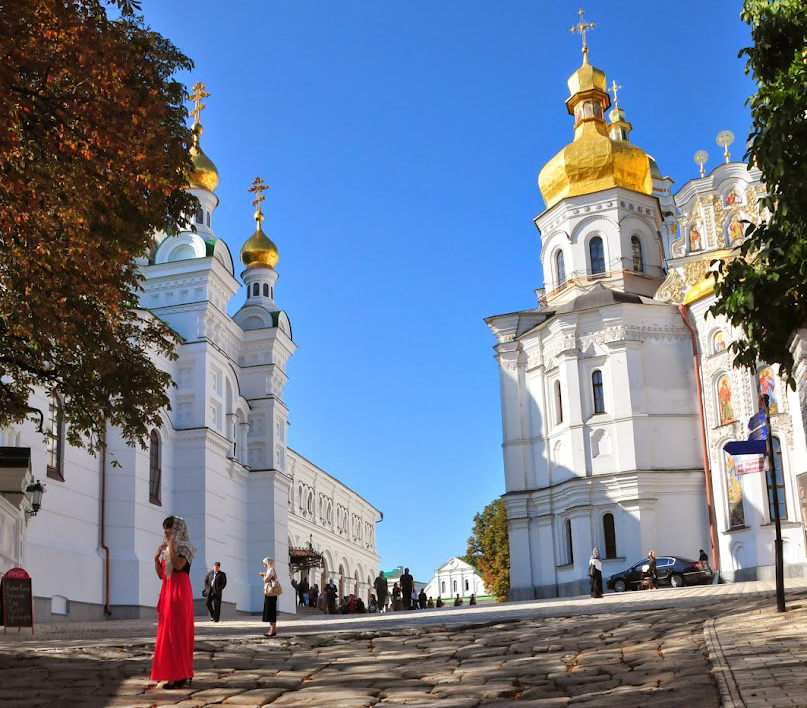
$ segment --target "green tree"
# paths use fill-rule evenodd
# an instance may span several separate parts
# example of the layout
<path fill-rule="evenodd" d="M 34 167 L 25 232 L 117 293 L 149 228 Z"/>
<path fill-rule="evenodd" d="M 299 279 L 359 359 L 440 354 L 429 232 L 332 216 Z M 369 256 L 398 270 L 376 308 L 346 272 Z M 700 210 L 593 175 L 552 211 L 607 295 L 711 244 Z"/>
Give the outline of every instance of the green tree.
<path fill-rule="evenodd" d="M 510 585 L 510 560 L 506 510 L 502 499 L 496 499 L 485 507 L 481 513 L 475 514 L 472 534 L 469 538 L 465 560 L 481 573 L 486 589 L 500 601 L 508 600 Z"/>
<path fill-rule="evenodd" d="M 745 338 L 732 344 L 736 365 L 755 368 L 758 360 L 779 364 L 784 376 L 792 372 L 793 360 L 787 345 L 793 332 L 807 323 L 807 135 L 807 4 L 802 0 L 745 0 L 741 18 L 750 25 L 753 44 L 739 53 L 748 57 L 746 73 L 752 73 L 759 88 L 749 100 L 752 116 L 749 146 L 746 157 L 761 170 L 769 194 L 760 203 L 770 211 L 770 217 L 758 226 L 748 225 L 748 238 L 741 246 L 741 257 L 720 264 L 715 287 L 717 299 L 710 311 L 713 315 L 722 315 L 745 333 Z"/>
<path fill-rule="evenodd" d="M 178 70 L 189 70 L 193 63 L 169 41 L 149 29 L 131 12 L 139 6 L 135 0 L 33 0 L 0 3 L 0 231 L 0 427 L 18 423 L 37 412 L 29 408 L 29 396 L 37 386 L 62 395 L 68 441 L 92 448 L 97 444 L 105 419 L 118 426 L 130 444 L 143 439 L 168 403 L 169 376 L 153 362 L 153 357 L 173 358 L 175 337 L 166 325 L 137 308 L 138 271 L 133 259 L 146 253 L 155 231 L 178 229 L 197 201 L 185 191 L 192 132 L 186 127 L 185 88 L 172 78 Z M 107 17 L 105 4 L 118 6 L 120 18 Z"/>

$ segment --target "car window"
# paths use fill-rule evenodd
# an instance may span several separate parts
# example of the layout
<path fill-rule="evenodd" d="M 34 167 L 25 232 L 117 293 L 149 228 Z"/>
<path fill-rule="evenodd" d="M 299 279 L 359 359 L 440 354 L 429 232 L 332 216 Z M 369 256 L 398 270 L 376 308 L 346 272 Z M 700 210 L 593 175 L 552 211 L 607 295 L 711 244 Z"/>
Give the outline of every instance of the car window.
<path fill-rule="evenodd" d="M 642 567 L 647 564 L 649 560 L 650 559 L 646 558 L 641 561 L 632 567 L 631 571 L 632 570 L 636 572 L 641 572 Z"/>
<path fill-rule="evenodd" d="M 675 561 L 672 557 L 661 557 L 657 559 L 657 567 L 663 567 L 673 565 Z"/>

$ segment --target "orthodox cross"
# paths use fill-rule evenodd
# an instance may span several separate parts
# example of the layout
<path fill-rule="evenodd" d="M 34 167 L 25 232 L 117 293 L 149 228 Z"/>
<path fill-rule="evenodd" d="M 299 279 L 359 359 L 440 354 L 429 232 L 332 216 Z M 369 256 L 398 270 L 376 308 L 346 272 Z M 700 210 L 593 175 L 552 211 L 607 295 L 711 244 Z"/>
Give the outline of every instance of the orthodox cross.
<path fill-rule="evenodd" d="M 261 211 L 261 202 L 265 200 L 264 191 L 268 190 L 268 185 L 265 184 L 261 177 L 257 176 L 253 182 L 251 187 L 247 191 L 256 195 L 255 199 L 251 205 L 255 206 L 257 211 Z"/>
<path fill-rule="evenodd" d="M 586 22 L 584 19 L 584 11 L 582 7 L 580 7 L 578 13 L 580 17 L 580 21 L 570 29 L 571 32 L 580 34 L 582 38 L 582 49 L 584 56 L 587 56 L 588 48 L 586 38 L 586 31 L 592 30 L 596 25 L 596 23 L 590 22 Z"/>
<path fill-rule="evenodd" d="M 617 84 L 615 80 L 612 80 L 611 88 L 609 88 L 609 92 L 613 93 L 614 101 L 614 107 L 618 109 L 618 100 L 617 93 L 619 89 L 623 88 L 623 86 Z"/>
<path fill-rule="evenodd" d="M 190 111 L 190 115 L 194 116 L 194 123 L 199 123 L 200 112 L 206 107 L 202 100 L 210 96 L 210 93 L 205 91 L 205 87 L 199 80 L 193 88 L 193 92 L 187 96 L 188 100 L 194 101 L 194 109 Z"/>

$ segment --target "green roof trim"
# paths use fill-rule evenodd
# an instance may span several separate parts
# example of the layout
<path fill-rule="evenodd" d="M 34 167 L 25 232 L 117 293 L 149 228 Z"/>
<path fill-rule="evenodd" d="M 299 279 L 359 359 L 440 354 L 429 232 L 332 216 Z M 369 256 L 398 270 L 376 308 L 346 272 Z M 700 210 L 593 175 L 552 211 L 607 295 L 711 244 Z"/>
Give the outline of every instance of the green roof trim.
<path fill-rule="evenodd" d="M 205 239 L 206 251 L 206 256 L 209 257 L 214 255 L 215 246 L 218 240 L 217 238 Z"/>

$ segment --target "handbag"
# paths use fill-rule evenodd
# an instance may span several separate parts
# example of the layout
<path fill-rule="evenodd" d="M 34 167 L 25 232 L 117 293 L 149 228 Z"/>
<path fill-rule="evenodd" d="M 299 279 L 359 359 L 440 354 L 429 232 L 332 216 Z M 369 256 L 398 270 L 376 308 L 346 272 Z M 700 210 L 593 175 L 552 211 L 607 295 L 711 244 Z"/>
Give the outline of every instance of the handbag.
<path fill-rule="evenodd" d="M 275 575 L 264 582 L 264 595 L 268 597 L 275 597 L 282 594 L 283 590 Z"/>

